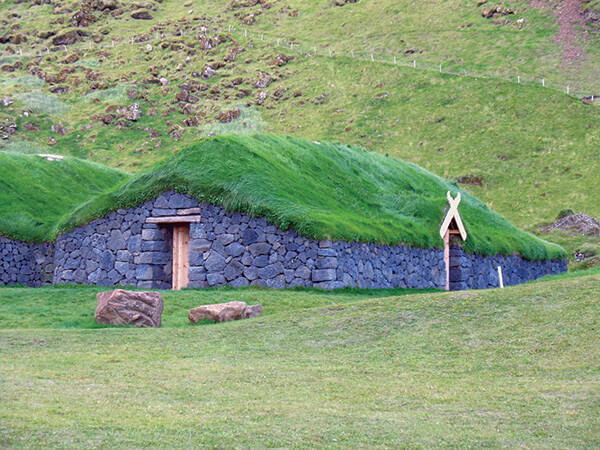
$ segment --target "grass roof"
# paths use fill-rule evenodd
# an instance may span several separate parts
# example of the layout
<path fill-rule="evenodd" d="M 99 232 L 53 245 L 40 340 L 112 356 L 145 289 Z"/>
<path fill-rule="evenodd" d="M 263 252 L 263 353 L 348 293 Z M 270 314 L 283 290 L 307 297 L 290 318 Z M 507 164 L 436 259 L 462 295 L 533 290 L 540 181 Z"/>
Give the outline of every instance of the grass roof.
<path fill-rule="evenodd" d="M 15 239 L 38 242 L 52 239 L 55 235 L 56 226 L 79 205 L 94 196 L 122 182 L 129 177 L 126 173 L 109 167 L 71 157 L 65 157 L 61 160 L 50 161 L 39 156 L 6 152 L 0 152 L 0 234 Z"/>
<path fill-rule="evenodd" d="M 308 238 L 372 242 L 387 244 L 403 244 L 422 247 L 444 247 L 438 233 L 447 205 L 446 192 L 450 190 L 454 197 L 459 189 L 455 183 L 448 182 L 415 165 L 355 147 L 333 143 L 319 143 L 296 138 L 257 135 L 217 137 L 202 141 L 138 174 L 117 188 L 99 195 L 75 211 L 57 228 L 56 232 L 69 230 L 116 209 L 132 207 L 156 197 L 166 190 L 173 190 L 205 202 L 220 205 L 231 211 L 239 211 L 255 216 L 262 216 L 283 229 L 292 228 Z M 468 193 L 462 191 L 462 200 L 459 209 L 469 235 L 464 247 L 469 252 L 491 255 L 498 253 L 510 254 L 518 253 L 529 259 L 565 258 L 565 252 L 560 246 L 546 242 L 516 228 Z"/>

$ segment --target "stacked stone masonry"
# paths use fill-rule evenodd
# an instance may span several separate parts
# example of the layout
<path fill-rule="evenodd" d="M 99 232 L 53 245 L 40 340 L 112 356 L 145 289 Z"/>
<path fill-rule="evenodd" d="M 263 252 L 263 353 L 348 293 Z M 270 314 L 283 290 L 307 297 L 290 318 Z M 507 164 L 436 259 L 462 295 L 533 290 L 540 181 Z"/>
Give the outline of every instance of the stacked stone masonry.
<path fill-rule="evenodd" d="M 320 241 L 303 238 L 292 230 L 282 231 L 262 218 L 256 218 L 240 213 L 231 213 L 218 206 L 204 204 L 178 193 L 167 192 L 156 199 L 134 208 L 118 210 L 73 231 L 59 236 L 54 244 L 29 244 L 0 237 L 0 282 L 5 285 L 18 283 L 33 286 L 54 283 L 76 283 L 106 286 L 132 286 L 155 289 L 171 288 L 172 272 L 172 226 L 146 222 L 148 218 L 182 215 L 191 208 L 200 208 L 201 221 L 190 224 L 188 287 L 203 287 L 229 285 L 237 287 L 252 285 L 280 288 L 296 286 L 317 287 L 328 289 L 347 287 L 374 288 L 443 288 L 446 281 L 443 250 L 335 241 Z M 452 250 L 450 277 L 453 289 L 498 287 L 497 265 L 503 266 L 505 285 L 516 284 L 548 274 L 566 271 L 565 261 L 528 261 L 517 256 L 500 256 L 490 257 L 468 254 L 457 248 Z"/>

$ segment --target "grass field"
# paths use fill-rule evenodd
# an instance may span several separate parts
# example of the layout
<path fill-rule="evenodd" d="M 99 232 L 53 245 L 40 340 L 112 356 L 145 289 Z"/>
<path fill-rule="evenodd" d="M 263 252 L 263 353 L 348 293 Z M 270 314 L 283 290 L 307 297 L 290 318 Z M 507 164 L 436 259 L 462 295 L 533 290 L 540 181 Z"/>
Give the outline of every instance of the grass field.
<path fill-rule="evenodd" d="M 408 294 L 348 291 L 335 293 L 313 291 L 223 290 L 165 292 L 165 327 L 158 329 L 105 328 L 93 329 L 94 289 L 86 287 L 0 288 L 0 446 L 26 448 L 42 447 L 229 447 L 242 448 L 289 447 L 467 447 L 590 448 L 600 446 L 600 355 L 597 339 L 600 313 L 598 303 L 600 275 L 596 274 L 547 281 L 499 290 L 448 293 L 436 292 Z M 187 309 L 203 303 L 241 299 L 265 304 L 264 317 L 232 323 L 188 325 Z"/>

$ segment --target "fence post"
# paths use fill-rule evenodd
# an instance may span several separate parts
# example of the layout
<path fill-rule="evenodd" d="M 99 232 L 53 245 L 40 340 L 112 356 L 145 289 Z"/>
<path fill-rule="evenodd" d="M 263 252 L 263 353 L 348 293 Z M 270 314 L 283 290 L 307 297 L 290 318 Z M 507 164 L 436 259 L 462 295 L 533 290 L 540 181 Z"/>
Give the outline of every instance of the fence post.
<path fill-rule="evenodd" d="M 501 266 L 497 266 L 499 281 L 499 287 L 503 289 L 504 288 L 504 284 L 503 279 L 502 270 Z"/>

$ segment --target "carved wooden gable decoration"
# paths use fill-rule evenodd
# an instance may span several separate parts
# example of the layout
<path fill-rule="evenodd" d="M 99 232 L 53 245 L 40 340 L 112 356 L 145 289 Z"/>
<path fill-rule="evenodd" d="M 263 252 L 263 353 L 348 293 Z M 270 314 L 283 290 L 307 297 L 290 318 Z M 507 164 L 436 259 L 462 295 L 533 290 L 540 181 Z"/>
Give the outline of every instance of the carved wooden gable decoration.
<path fill-rule="evenodd" d="M 458 210 L 458 206 L 461 200 L 461 196 L 460 191 L 455 199 L 452 198 L 450 191 L 447 192 L 447 197 L 450 207 L 446 214 L 446 215 L 440 228 L 440 236 L 445 240 L 446 233 L 450 231 L 450 234 L 460 234 L 461 238 L 464 242 L 467 238 L 467 233 L 459 213 Z"/>

